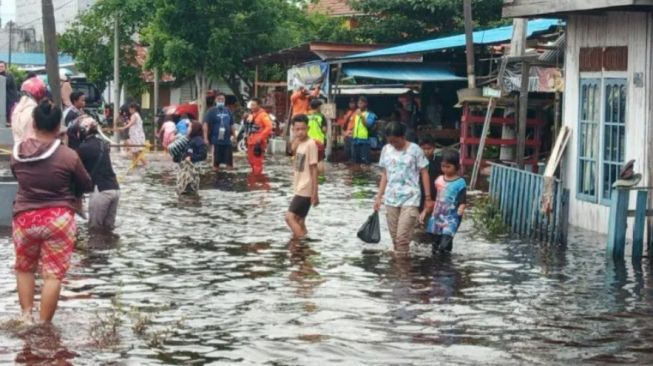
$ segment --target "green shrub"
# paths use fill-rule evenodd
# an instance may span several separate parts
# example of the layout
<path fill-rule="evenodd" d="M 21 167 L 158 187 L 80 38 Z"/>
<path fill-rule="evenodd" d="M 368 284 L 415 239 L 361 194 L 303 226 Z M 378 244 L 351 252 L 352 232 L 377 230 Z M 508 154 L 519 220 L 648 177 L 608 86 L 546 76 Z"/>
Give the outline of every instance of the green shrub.
<path fill-rule="evenodd" d="M 474 200 L 470 215 L 473 225 L 473 234 L 482 236 L 490 240 L 495 240 L 509 232 L 509 228 L 503 221 L 498 203 L 489 196 L 485 195 Z"/>

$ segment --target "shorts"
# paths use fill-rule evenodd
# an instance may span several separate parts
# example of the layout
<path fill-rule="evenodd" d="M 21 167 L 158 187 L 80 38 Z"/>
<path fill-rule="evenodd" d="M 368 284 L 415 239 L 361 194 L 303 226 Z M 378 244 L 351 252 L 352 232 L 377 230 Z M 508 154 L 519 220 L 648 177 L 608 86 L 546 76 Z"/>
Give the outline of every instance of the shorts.
<path fill-rule="evenodd" d="M 306 218 L 308 214 L 311 207 L 311 197 L 306 197 L 295 195 L 292 200 L 289 207 L 288 211 L 302 218 Z"/>
<path fill-rule="evenodd" d="M 76 226 L 73 209 L 60 207 L 51 207 L 22 212 L 13 218 L 13 239 L 15 247 L 16 257 L 15 270 L 22 272 L 36 272 L 40 260 L 43 276 L 51 276 L 60 280 L 64 278 L 70 266 L 70 262 L 76 238 Z"/>
<path fill-rule="evenodd" d="M 229 167 L 233 167 L 233 150 L 231 145 L 218 145 L 214 145 L 213 163 L 214 167 L 218 167 L 219 165 L 223 164 Z"/>

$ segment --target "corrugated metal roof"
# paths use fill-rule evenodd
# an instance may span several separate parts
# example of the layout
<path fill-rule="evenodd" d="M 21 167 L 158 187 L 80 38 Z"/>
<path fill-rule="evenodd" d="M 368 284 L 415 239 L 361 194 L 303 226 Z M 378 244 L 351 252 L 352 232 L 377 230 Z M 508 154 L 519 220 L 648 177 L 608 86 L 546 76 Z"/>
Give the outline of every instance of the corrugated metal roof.
<path fill-rule="evenodd" d="M 45 66 L 46 62 L 45 53 L 12 53 L 11 62 L 12 64 L 22 66 Z M 64 54 L 59 54 L 59 65 L 69 65 L 74 63 L 72 56 Z M 8 52 L 0 52 L 0 60 L 8 61 L 9 57 Z"/>
<path fill-rule="evenodd" d="M 425 64 L 391 63 L 367 63 L 363 64 L 344 64 L 343 71 L 347 76 L 388 80 L 413 81 L 449 81 L 466 80 L 466 78 L 457 76 L 449 70 L 441 66 Z"/>
<path fill-rule="evenodd" d="M 308 8 L 309 12 L 325 14 L 331 16 L 341 16 L 356 15 L 360 14 L 360 12 L 353 10 L 349 4 L 349 1 L 345 0 L 321 0 L 317 2 L 312 4 Z"/>
<path fill-rule="evenodd" d="M 465 34 L 457 35 L 406 44 L 374 51 L 347 56 L 342 58 L 342 60 L 357 59 L 363 59 L 401 55 L 406 54 L 427 53 L 445 49 L 456 48 L 465 46 Z M 512 38 L 513 26 L 511 25 L 492 29 L 474 32 L 473 35 L 474 44 L 479 45 L 493 44 L 507 41 Z M 548 30 L 562 24 L 560 20 L 556 19 L 535 19 L 528 22 L 527 36 L 529 37 L 536 33 Z"/>

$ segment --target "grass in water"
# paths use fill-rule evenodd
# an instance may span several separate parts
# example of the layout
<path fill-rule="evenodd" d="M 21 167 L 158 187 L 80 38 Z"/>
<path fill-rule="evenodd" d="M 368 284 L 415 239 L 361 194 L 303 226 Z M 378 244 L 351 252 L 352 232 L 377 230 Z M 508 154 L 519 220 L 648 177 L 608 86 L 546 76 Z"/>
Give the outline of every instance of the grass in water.
<path fill-rule="evenodd" d="M 477 198 L 473 203 L 473 206 L 471 210 L 470 216 L 473 223 L 473 235 L 478 235 L 493 241 L 509 233 L 507 225 L 503 221 L 499 207 L 497 202 L 488 195 Z"/>

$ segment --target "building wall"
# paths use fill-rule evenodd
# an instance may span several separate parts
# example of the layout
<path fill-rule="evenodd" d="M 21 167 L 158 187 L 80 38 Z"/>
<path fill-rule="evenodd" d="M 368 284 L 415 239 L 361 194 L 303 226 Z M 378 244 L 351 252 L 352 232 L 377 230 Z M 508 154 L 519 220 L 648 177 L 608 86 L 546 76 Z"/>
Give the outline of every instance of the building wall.
<path fill-rule="evenodd" d="M 579 55 L 581 47 L 628 46 L 628 63 L 627 70 L 624 74 L 627 79 L 627 92 L 625 140 L 625 160 L 636 159 L 635 170 L 644 174 L 641 185 L 646 186 L 651 185 L 649 174 L 652 165 L 648 155 L 648 140 L 651 135 L 651 112 L 650 105 L 651 91 L 651 60 L 653 17 L 649 12 L 609 12 L 598 16 L 578 15 L 569 16 L 567 25 L 568 39 L 565 66 L 566 89 L 564 99 L 564 123 L 571 128 L 572 133 L 563 167 L 563 176 L 566 187 L 570 189 L 571 196 L 569 224 L 602 233 L 608 233 L 608 224 L 609 207 L 580 200 L 577 195 L 578 165 L 578 138 L 580 93 L 579 88 L 580 75 L 579 70 Z M 635 73 L 644 73 L 644 83 L 643 87 L 637 87 L 633 81 Z M 632 195 L 631 208 L 634 208 L 634 195 Z"/>
<path fill-rule="evenodd" d="M 24 28 L 33 28 L 35 32 L 36 41 L 43 41 L 43 33 L 41 13 L 41 0 L 20 0 L 16 2 L 16 22 L 19 27 Z M 79 13 L 89 8 L 96 0 L 53 0 L 53 5 L 55 16 L 56 29 L 57 33 L 63 33 L 74 20 Z"/>

